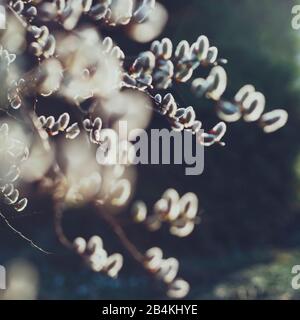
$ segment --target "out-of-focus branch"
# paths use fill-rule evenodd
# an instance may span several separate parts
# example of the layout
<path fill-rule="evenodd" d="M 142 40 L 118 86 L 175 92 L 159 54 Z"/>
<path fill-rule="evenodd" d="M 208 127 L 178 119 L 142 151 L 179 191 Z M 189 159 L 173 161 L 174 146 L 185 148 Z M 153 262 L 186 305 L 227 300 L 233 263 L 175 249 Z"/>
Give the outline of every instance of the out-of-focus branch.
<path fill-rule="evenodd" d="M 104 220 L 109 224 L 113 231 L 119 239 L 121 243 L 128 252 L 134 259 L 136 261 L 144 266 L 144 262 L 145 260 L 144 256 L 138 249 L 129 239 L 126 234 L 124 230 L 118 222 L 114 217 L 113 215 L 107 213 L 103 210 L 99 210 L 99 213 Z M 96 201 L 96 206 L 100 208 L 100 206 Z"/>
<path fill-rule="evenodd" d="M 58 239 L 63 246 L 70 250 L 74 250 L 72 242 L 67 238 L 64 232 L 62 224 L 63 214 L 64 210 L 62 204 L 56 204 L 54 207 L 54 228 Z"/>

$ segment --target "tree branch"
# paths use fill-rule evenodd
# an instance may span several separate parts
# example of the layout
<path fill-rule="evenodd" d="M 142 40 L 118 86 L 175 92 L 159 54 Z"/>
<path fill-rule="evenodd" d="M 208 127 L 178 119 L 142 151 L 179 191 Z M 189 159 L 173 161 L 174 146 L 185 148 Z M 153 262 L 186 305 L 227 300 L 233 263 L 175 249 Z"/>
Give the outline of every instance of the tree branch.
<path fill-rule="evenodd" d="M 4 215 L 0 212 L 0 216 L 6 225 L 16 234 L 24 240 L 28 242 L 31 246 L 45 254 L 52 254 L 52 253 L 43 249 L 36 244 L 30 239 L 28 238 L 19 231 L 14 227 L 13 227 Z"/>

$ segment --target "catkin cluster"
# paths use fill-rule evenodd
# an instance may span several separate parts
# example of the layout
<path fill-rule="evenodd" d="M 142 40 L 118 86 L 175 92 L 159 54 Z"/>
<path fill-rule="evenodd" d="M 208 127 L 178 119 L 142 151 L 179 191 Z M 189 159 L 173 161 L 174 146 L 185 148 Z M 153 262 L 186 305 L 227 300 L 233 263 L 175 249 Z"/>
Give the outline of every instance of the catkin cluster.
<path fill-rule="evenodd" d="M 209 41 L 207 37 L 202 35 L 191 45 L 185 40 L 180 42 L 174 50 L 173 47 L 173 43 L 169 38 L 165 38 L 160 41 L 157 40 L 152 43 L 150 50 L 142 53 L 139 56 L 134 62 L 129 70 L 129 73 L 125 75 L 124 81 L 129 85 L 136 85 L 142 88 L 145 87 L 153 87 L 157 89 L 167 89 L 175 82 L 184 83 L 191 79 L 195 70 L 201 66 L 205 67 L 218 64 L 218 62 L 226 62 L 222 59 L 218 61 L 218 50 L 215 46 L 210 47 Z"/>
<path fill-rule="evenodd" d="M 82 15 L 85 15 L 90 17 L 97 22 L 102 22 L 110 26 L 122 25 L 126 25 L 130 23 L 141 23 L 145 21 L 155 6 L 155 0 L 141 0 L 137 1 L 129 0 L 103 0 L 99 1 L 89 0 L 56 0 L 51 3 L 43 3 L 38 6 L 37 12 L 41 15 L 43 20 L 48 21 L 59 21 L 67 31 L 75 28 Z"/>
<path fill-rule="evenodd" d="M 258 122 L 262 128 L 265 133 L 271 133 L 276 131 L 281 128 L 286 124 L 288 119 L 288 115 L 286 111 L 282 109 L 276 109 L 269 112 L 264 113 L 266 100 L 264 95 L 260 92 L 256 91 L 254 86 L 250 85 L 245 85 L 238 91 L 234 98 L 233 102 L 228 101 L 224 100 L 220 100 L 217 105 L 217 113 L 219 117 L 225 121 L 230 122 L 234 122 L 242 119 L 246 122 Z"/>
<path fill-rule="evenodd" d="M 0 157 L 1 161 L 0 176 L 0 196 L 3 200 L 6 205 L 10 206 L 18 212 L 22 211 L 27 207 L 28 199 L 20 197 L 20 193 L 18 189 L 13 185 L 16 183 L 20 176 L 21 171 L 20 167 L 23 161 L 27 159 L 29 155 L 29 151 L 27 147 L 20 141 L 9 136 L 9 128 L 7 124 L 2 124 L 0 127 Z"/>
<path fill-rule="evenodd" d="M 101 237 L 97 236 L 92 236 L 87 243 L 83 238 L 79 237 L 74 240 L 74 247 L 76 252 L 82 256 L 87 264 L 96 272 L 102 272 L 113 278 L 117 277 L 117 276 L 123 265 L 123 258 L 121 254 L 117 253 L 111 254 L 113 255 L 108 255 L 107 251 L 103 248 L 103 241 Z"/>
<path fill-rule="evenodd" d="M 231 101 L 225 97 L 228 79 L 225 67 L 227 60 L 219 57 L 219 51 L 203 34 L 192 44 L 183 39 L 175 46 L 170 38 L 156 39 L 168 19 L 166 9 L 156 0 L 55 0 L 51 1 L 29 0 L 12 0 L 7 2 L 10 22 L 6 33 L 18 35 L 19 44 L 15 49 L 22 63 L 15 64 L 16 54 L 7 49 L 12 44 L 1 34 L 0 61 L 0 78 L 3 88 L 0 97 L 1 109 L 14 124 L 33 134 L 22 133 L 28 149 L 22 139 L 14 138 L 6 123 L 0 123 L 0 198 L 3 203 L 18 211 L 26 210 L 27 198 L 19 197 L 22 184 L 16 185 L 25 159 L 27 167 L 22 172 L 22 179 L 46 189 L 53 201 L 55 230 L 62 245 L 78 254 L 92 270 L 104 273 L 113 278 L 117 277 L 123 265 L 123 255 L 116 253 L 109 256 L 103 245 L 102 237 L 94 236 L 87 241 L 81 237 L 69 240 L 65 233 L 61 222 L 64 210 L 89 204 L 95 208 L 104 222 L 109 225 L 129 254 L 148 272 L 163 283 L 170 298 L 184 298 L 189 292 L 190 285 L 178 276 L 179 262 L 174 258 L 164 259 L 162 249 L 155 247 L 144 253 L 130 240 L 122 215 L 134 194 L 137 173 L 133 165 L 132 145 L 128 138 L 116 132 L 118 120 L 125 120 L 131 128 L 147 129 L 153 110 L 166 119 L 171 130 L 179 132 L 189 132 L 195 136 L 196 142 L 204 146 L 224 145 L 225 134 L 230 132 L 230 123 L 240 120 L 258 123 L 265 133 L 275 132 L 286 124 L 288 116 L 284 109 L 265 111 L 265 97 L 251 85 L 243 86 Z M 189 236 L 200 221 L 198 197 L 191 191 L 181 196 L 171 187 L 155 202 L 150 213 L 145 201 L 135 201 L 132 207 L 132 222 L 144 224 L 149 231 L 157 231 L 166 225 L 171 234 L 180 238 Z M 222 120 L 206 132 L 204 119 L 199 119 L 197 106 L 180 107 L 171 88 L 175 85 L 189 85 L 196 97 L 209 99 L 215 107 L 217 116 Z M 150 42 L 149 50 L 130 57 L 123 48 L 116 43 L 110 33 L 112 27 L 117 27 L 138 42 Z M 118 141 L 119 164 L 113 162 L 115 145 Z M 52 106 L 45 112 L 40 109 L 40 101 L 46 101 Z M 196 69 L 198 75 L 204 70 L 208 76 L 195 76 Z M 14 31 L 14 24 L 24 32 Z M 102 30 L 109 35 L 102 38 Z M 102 162 L 104 154 L 107 163 Z"/>
<path fill-rule="evenodd" d="M 144 223 L 150 231 L 155 231 L 161 228 L 162 224 L 165 223 L 169 224 L 170 233 L 178 237 L 185 237 L 191 234 L 195 227 L 195 224 L 200 221 L 197 216 L 198 212 L 198 197 L 193 193 L 187 193 L 181 197 L 179 195 L 177 191 L 173 189 L 168 189 L 154 205 L 152 215 L 147 215 L 147 207 L 145 203 L 141 201 L 136 202 L 133 207 L 133 218 L 138 223 Z"/>
<path fill-rule="evenodd" d="M 173 258 L 169 258 L 165 259 L 163 257 L 163 252 L 159 247 L 154 247 L 150 249 L 145 253 L 146 260 L 145 262 L 146 268 L 165 284 L 167 287 L 167 295 L 171 298 L 184 298 L 189 291 L 190 286 L 186 281 L 182 279 L 177 277 L 179 267 L 179 263 L 177 259 Z"/>
<path fill-rule="evenodd" d="M 271 133 L 276 131 L 285 126 L 288 120 L 288 113 L 283 109 L 276 109 L 272 111 L 264 113 L 266 101 L 265 97 L 262 93 L 257 91 L 253 85 L 244 85 L 236 94 L 232 102 L 222 97 L 227 87 L 227 74 L 223 67 L 219 66 L 213 68 L 207 78 L 197 78 L 192 83 L 192 90 L 197 97 L 205 96 L 209 99 L 212 99 L 216 104 L 216 113 L 220 119 L 226 122 L 235 122 L 242 119 L 246 122 L 257 122 L 262 128 L 265 133 Z"/>
<path fill-rule="evenodd" d="M 70 125 L 70 116 L 67 112 L 63 114 L 58 117 L 57 121 L 53 116 L 46 117 L 41 115 L 38 119 L 40 123 L 40 127 L 44 129 L 51 136 L 55 136 L 59 134 L 61 132 L 65 132 L 65 137 L 68 139 L 75 139 L 80 133 L 80 129 L 77 122 Z"/>

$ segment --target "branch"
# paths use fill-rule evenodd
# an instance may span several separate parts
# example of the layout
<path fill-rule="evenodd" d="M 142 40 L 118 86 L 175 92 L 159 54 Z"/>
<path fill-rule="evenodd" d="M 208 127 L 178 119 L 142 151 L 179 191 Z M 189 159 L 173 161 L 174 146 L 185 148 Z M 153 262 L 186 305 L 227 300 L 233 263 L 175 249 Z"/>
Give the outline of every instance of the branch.
<path fill-rule="evenodd" d="M 72 242 L 67 238 L 64 232 L 62 224 L 63 212 L 64 212 L 62 204 L 56 204 L 54 210 L 54 228 L 59 241 L 60 241 L 61 244 L 68 249 L 73 251 L 74 249 Z"/>
<path fill-rule="evenodd" d="M 7 226 L 16 234 L 24 240 L 28 242 L 31 246 L 45 254 L 52 254 L 52 253 L 43 249 L 36 244 L 31 240 L 24 235 L 10 224 L 10 223 L 4 215 L 0 212 L 0 216 Z"/>
<path fill-rule="evenodd" d="M 102 210 L 99 210 L 99 214 L 100 213 L 102 218 L 110 225 L 113 231 L 119 239 L 122 244 L 124 247 L 134 259 L 135 260 L 140 264 L 144 265 L 145 260 L 144 256 L 138 249 L 129 239 L 126 234 L 124 230 L 114 217 L 113 215 L 108 214 Z M 99 209 L 100 205 L 100 204 L 96 202 L 96 205 Z"/>

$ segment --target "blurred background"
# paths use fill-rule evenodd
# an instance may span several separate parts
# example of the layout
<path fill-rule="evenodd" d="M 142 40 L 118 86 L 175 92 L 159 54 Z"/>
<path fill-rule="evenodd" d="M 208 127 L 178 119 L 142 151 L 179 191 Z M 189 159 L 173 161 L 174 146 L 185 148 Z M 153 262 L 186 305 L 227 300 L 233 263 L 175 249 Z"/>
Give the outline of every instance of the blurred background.
<path fill-rule="evenodd" d="M 204 173 L 200 176 L 184 176 L 184 168 L 168 166 L 140 166 L 135 198 L 143 199 L 151 206 L 167 188 L 173 187 L 182 193 L 192 191 L 199 196 L 201 211 L 201 223 L 191 236 L 182 240 L 169 236 L 163 229 L 151 235 L 138 227 L 128 229 L 131 238 L 142 248 L 148 248 L 157 244 L 164 249 L 166 255 L 177 257 L 181 263 L 180 274 L 191 283 L 191 289 L 188 299 L 300 299 L 300 291 L 293 290 L 290 283 L 292 278 L 291 269 L 293 265 L 300 264 L 300 143 L 299 135 L 300 79 L 300 32 L 291 28 L 291 9 L 298 1 L 264 0 L 259 1 L 241 0 L 198 0 L 192 1 L 166 0 L 161 1 L 169 10 L 169 22 L 162 36 L 168 36 L 175 44 L 184 39 L 194 42 L 201 33 L 207 35 L 211 43 L 219 48 L 220 55 L 230 61 L 226 67 L 229 79 L 229 85 L 225 96 L 230 99 L 243 84 L 251 83 L 266 96 L 268 110 L 284 107 L 289 113 L 289 121 L 286 127 L 271 135 L 266 135 L 257 126 L 243 122 L 230 124 L 225 138 L 226 147 L 215 146 L 206 150 Z M 0 264 L 5 265 L 12 274 L 20 270 L 28 270 L 24 274 L 37 289 L 32 288 L 32 296 L 42 299 L 158 299 L 166 298 L 129 257 L 123 271 L 116 281 L 88 270 L 79 259 L 62 249 L 55 241 L 52 227 L 51 212 L 47 212 L 45 202 L 45 212 L 34 212 L 12 220 L 13 224 L 36 241 L 57 254 L 43 255 L 18 238 L 0 220 Z M 188 86 L 180 86 L 173 90 L 180 104 L 194 106 L 206 129 L 218 122 L 211 103 L 193 98 Z M 70 219 L 68 227 L 70 234 L 82 234 L 91 235 L 99 231 L 95 226 L 95 219 L 87 207 L 85 212 L 78 212 Z M 117 32 L 115 36 L 123 50 L 132 56 L 148 48 L 148 44 L 139 46 Z M 120 251 L 118 243 L 108 228 L 103 225 L 101 232 L 108 249 Z M 153 117 L 152 127 L 159 127 L 161 119 Z M 130 213 L 123 212 L 124 217 Z"/>

